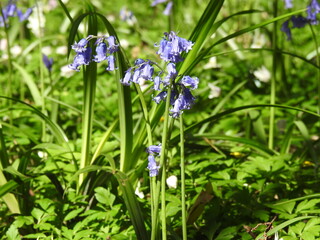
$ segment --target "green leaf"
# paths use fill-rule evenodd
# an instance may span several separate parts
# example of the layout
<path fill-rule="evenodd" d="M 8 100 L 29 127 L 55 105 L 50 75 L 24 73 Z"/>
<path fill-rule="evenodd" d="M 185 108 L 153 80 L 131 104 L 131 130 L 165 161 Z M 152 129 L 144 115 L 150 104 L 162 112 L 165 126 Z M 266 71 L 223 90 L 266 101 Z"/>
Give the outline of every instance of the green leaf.
<path fill-rule="evenodd" d="M 296 208 L 295 212 L 298 213 L 303 210 L 310 209 L 317 205 L 316 204 L 320 203 L 320 199 L 314 199 L 310 200 L 305 200 L 299 203 Z"/>
<path fill-rule="evenodd" d="M 278 203 L 275 205 L 271 205 L 270 207 L 274 209 L 276 209 L 283 212 L 291 214 L 292 213 L 296 203 L 294 202 L 287 202 L 287 201 L 283 203 Z"/>
<path fill-rule="evenodd" d="M 21 79 L 26 83 L 29 89 L 34 101 L 36 105 L 41 106 L 42 102 L 42 100 L 40 92 L 35 82 L 35 81 L 29 73 L 21 66 L 14 62 L 12 62 L 13 66 L 19 71 L 21 75 Z"/>
<path fill-rule="evenodd" d="M 79 216 L 79 214 L 83 211 L 84 211 L 85 208 L 77 208 L 79 209 L 75 209 L 71 211 L 64 217 L 63 221 L 68 221 L 75 218 L 75 217 Z"/>
<path fill-rule="evenodd" d="M 21 238 L 18 230 L 16 226 L 14 225 L 16 224 L 11 224 L 9 228 L 6 233 L 6 236 L 8 240 L 20 240 Z"/>
<path fill-rule="evenodd" d="M 99 187 L 95 188 L 95 196 L 97 200 L 97 201 L 101 203 L 109 206 L 112 207 L 114 202 L 116 198 L 110 191 L 110 189 L 106 189 L 102 187 Z"/>
<path fill-rule="evenodd" d="M 277 226 L 274 227 L 274 228 L 267 232 L 267 236 L 271 236 L 282 229 L 283 229 L 288 226 L 296 222 L 303 221 L 303 220 L 315 218 L 315 216 L 303 216 L 301 217 L 296 217 L 287 221 L 286 221 L 282 223 Z M 263 236 L 263 232 L 256 237 L 256 240 L 258 240 Z"/>
<path fill-rule="evenodd" d="M 149 239 L 144 223 L 143 215 L 135 194 L 134 193 L 133 187 L 131 183 L 129 178 L 125 175 L 127 174 L 120 172 L 115 173 L 115 176 L 118 181 L 119 185 L 120 188 L 123 195 L 124 201 L 128 210 L 129 214 L 137 236 L 137 239 L 145 240 Z"/>

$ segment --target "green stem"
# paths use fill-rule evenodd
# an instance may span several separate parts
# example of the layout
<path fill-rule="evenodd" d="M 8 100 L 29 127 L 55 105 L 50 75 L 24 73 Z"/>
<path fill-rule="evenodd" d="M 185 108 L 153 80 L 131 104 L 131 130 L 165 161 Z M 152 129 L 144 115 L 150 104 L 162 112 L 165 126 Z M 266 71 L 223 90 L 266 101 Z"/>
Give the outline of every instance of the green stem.
<path fill-rule="evenodd" d="M 162 240 L 166 240 L 167 239 L 166 220 L 166 199 L 165 195 L 166 181 L 166 152 L 168 131 L 169 119 L 169 112 L 171 93 L 171 87 L 169 87 L 167 92 L 166 103 L 164 114 L 164 124 L 162 138 L 162 145 L 160 159 L 160 166 L 162 167 L 161 184 L 161 211 L 162 231 Z M 169 86 L 172 86 L 172 82 L 170 82 Z"/>
<path fill-rule="evenodd" d="M 45 92 L 44 94 L 45 89 L 45 85 L 44 78 L 43 70 L 42 51 L 42 32 L 40 21 L 41 23 L 40 14 L 40 9 L 38 3 L 38 1 L 36 1 L 37 17 L 37 19 L 39 26 L 39 50 L 38 56 L 39 60 L 39 66 L 40 84 L 41 102 L 41 110 L 43 114 L 46 114 L 45 97 Z M 42 141 L 47 141 L 46 134 L 46 125 L 45 121 L 42 121 Z"/>
<path fill-rule="evenodd" d="M 157 231 L 157 222 L 158 202 L 155 200 L 157 199 L 155 195 L 157 191 L 156 188 L 156 178 L 152 177 L 150 181 L 151 197 L 151 220 L 152 224 L 151 233 L 151 239 L 154 240 L 156 239 Z M 147 135 L 148 145 L 149 146 L 153 145 L 152 140 L 152 132 L 150 120 L 148 110 L 143 94 L 139 85 L 135 83 L 135 87 L 138 93 L 140 101 L 141 106 L 145 120 L 146 124 Z"/>
<path fill-rule="evenodd" d="M 91 148 L 92 123 L 93 118 L 94 108 L 95 91 L 96 85 L 96 71 L 97 67 L 96 63 L 90 63 L 86 68 L 83 73 L 84 83 L 84 97 L 82 127 L 82 145 L 81 150 L 80 169 L 82 169 L 89 164 Z M 79 186 L 81 185 L 84 179 L 84 174 L 79 174 Z"/>
<path fill-rule="evenodd" d="M 311 24 L 309 24 L 312 34 L 315 45 L 316 51 L 316 61 L 317 67 L 318 65 L 319 67 L 320 63 L 319 46 L 316 35 L 313 28 Z M 317 112 L 319 115 L 320 111 L 320 69 L 318 68 L 317 73 L 318 90 L 318 112 Z"/>
<path fill-rule="evenodd" d="M 183 114 L 181 114 L 180 119 L 180 155 L 181 163 L 180 161 L 181 173 L 181 194 L 182 214 L 182 232 L 183 240 L 187 240 L 187 235 L 186 212 L 186 208 L 185 189 L 185 165 L 184 146 L 184 131 Z"/>
<path fill-rule="evenodd" d="M 273 75 L 271 81 L 270 103 L 271 104 L 275 104 L 276 92 L 276 76 L 278 63 L 277 42 L 277 36 L 278 26 L 277 21 L 275 21 L 273 27 L 273 50 L 274 48 L 273 57 Z M 274 131 L 275 113 L 275 109 L 271 107 L 270 111 L 269 128 L 269 136 L 268 147 L 273 150 L 274 142 Z M 278 2 L 279 1 L 275 0 L 273 2 L 274 18 L 277 17 L 277 6 Z"/>
<path fill-rule="evenodd" d="M 7 96 L 10 98 L 12 98 L 12 82 L 13 76 L 12 78 L 13 73 L 12 58 L 11 52 L 10 49 L 11 49 L 9 35 L 8 26 L 6 22 L 7 21 L 4 21 L 4 25 L 5 35 L 7 43 L 7 47 L 8 63 L 8 77 L 7 92 Z M 10 124 L 14 123 L 13 122 L 12 110 L 9 113 Z M 5 19 L 3 14 L 1 2 L 0 3 L 0 9 L 2 18 Z M 8 104 L 11 109 L 12 103 L 12 101 L 9 101 Z"/>

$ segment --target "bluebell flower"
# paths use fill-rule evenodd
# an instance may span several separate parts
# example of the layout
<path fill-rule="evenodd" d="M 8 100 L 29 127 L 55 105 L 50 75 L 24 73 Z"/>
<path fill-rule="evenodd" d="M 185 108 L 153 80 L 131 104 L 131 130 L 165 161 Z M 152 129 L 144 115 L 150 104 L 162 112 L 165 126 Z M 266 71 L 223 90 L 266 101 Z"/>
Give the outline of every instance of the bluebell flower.
<path fill-rule="evenodd" d="M 149 170 L 149 175 L 150 177 L 154 177 L 158 175 L 160 166 L 158 166 L 153 155 L 149 155 L 148 158 L 148 167 L 147 167 Z"/>
<path fill-rule="evenodd" d="M 88 65 L 90 63 L 91 57 L 91 48 L 89 47 L 87 47 L 84 52 L 78 52 L 74 59 L 73 63 L 69 65 L 69 68 L 76 71 L 80 71 L 79 67 L 82 65 Z"/>
<path fill-rule="evenodd" d="M 159 156 L 161 151 L 161 144 L 157 144 L 159 145 L 151 145 L 146 149 L 147 153 L 151 154 L 155 154 Z"/>
<path fill-rule="evenodd" d="M 198 88 L 199 79 L 196 77 L 192 78 L 189 76 L 184 76 L 180 81 L 180 83 L 184 85 L 185 87 L 189 86 L 192 88 L 190 89 L 194 89 Z"/>
<path fill-rule="evenodd" d="M 115 37 L 114 36 L 110 36 L 107 38 L 108 46 L 108 52 L 109 54 L 113 54 L 114 52 L 118 51 L 119 45 L 115 43 L 116 41 Z"/>
<path fill-rule="evenodd" d="M 293 7 L 292 0 L 284 0 L 286 10 L 287 9 L 289 9 Z"/>
<path fill-rule="evenodd" d="M 145 60 L 138 58 L 140 59 L 136 59 L 134 63 L 135 66 L 143 64 L 145 61 Z"/>
<path fill-rule="evenodd" d="M 154 84 L 153 89 L 156 91 L 160 91 L 161 89 L 160 90 L 160 85 L 162 81 L 161 82 L 161 77 L 160 76 L 156 76 L 153 81 L 154 81 Z"/>
<path fill-rule="evenodd" d="M 33 10 L 32 8 L 28 8 L 25 13 L 22 13 L 22 11 L 18 9 L 17 10 L 17 15 L 19 19 L 20 22 L 25 21 L 31 14 Z"/>
<path fill-rule="evenodd" d="M 122 84 L 128 86 L 131 84 L 132 72 L 131 73 L 132 68 L 129 68 L 126 72 L 124 77 L 121 81 Z"/>
<path fill-rule="evenodd" d="M 132 78 L 132 82 L 139 84 L 141 82 L 139 80 L 141 72 L 140 70 L 135 70 Z"/>
<path fill-rule="evenodd" d="M 304 17 L 299 15 L 297 16 L 292 16 L 290 19 L 293 24 L 293 26 L 291 27 L 296 28 L 301 28 L 305 26 L 308 22 L 308 21 L 309 20 Z"/>
<path fill-rule="evenodd" d="M 133 12 L 128 10 L 127 9 L 126 7 L 122 7 L 119 14 L 120 18 L 122 21 L 126 21 L 132 17 L 133 16 Z"/>
<path fill-rule="evenodd" d="M 170 82 L 170 79 L 175 79 L 177 75 L 176 67 L 174 63 L 168 63 L 167 66 L 167 76 L 164 78 L 163 82 L 165 86 L 168 86 Z"/>
<path fill-rule="evenodd" d="M 292 39 L 291 30 L 289 27 L 289 20 L 285 21 L 282 25 L 280 30 L 286 34 L 287 36 L 287 40 L 291 40 Z"/>
<path fill-rule="evenodd" d="M 151 5 L 153 7 L 161 3 L 163 3 L 167 1 L 168 0 L 154 0 Z"/>
<path fill-rule="evenodd" d="M 160 58 L 167 62 L 169 61 L 172 62 L 176 63 L 181 61 L 184 59 L 180 56 L 182 52 L 187 52 L 192 49 L 193 44 L 192 42 L 182 38 L 178 37 L 175 32 L 171 31 L 170 33 L 165 33 L 165 37 L 161 40 L 159 45 L 154 45 L 160 49 L 156 53 L 160 55 Z"/>
<path fill-rule="evenodd" d="M 13 17 L 15 15 L 17 8 L 16 4 L 15 4 L 10 1 L 8 5 L 5 8 L 3 12 L 3 14 L 5 18 L 9 17 Z"/>
<path fill-rule="evenodd" d="M 96 48 L 96 53 L 98 54 L 94 56 L 93 61 L 97 62 L 98 63 L 107 59 L 107 55 L 106 57 L 107 51 L 107 47 L 106 43 L 102 42 L 98 43 L 98 44 Z"/>
<path fill-rule="evenodd" d="M 310 4 L 308 5 L 307 10 L 307 18 L 310 22 L 313 26 L 314 25 L 318 24 L 317 15 L 319 12 L 320 14 L 320 5 L 317 0 L 312 0 Z"/>
<path fill-rule="evenodd" d="M 109 55 L 108 57 L 107 55 L 108 67 L 105 69 L 109 71 L 114 71 L 115 69 L 115 57 L 113 55 Z"/>
<path fill-rule="evenodd" d="M 184 101 L 185 106 L 184 104 L 185 109 L 190 109 L 192 105 L 193 105 L 195 101 L 195 97 L 192 94 L 190 90 L 190 89 L 187 88 L 183 88 L 183 96 L 182 94 Z"/>
<path fill-rule="evenodd" d="M 128 24 L 132 26 L 133 25 L 137 22 L 137 20 L 134 15 L 132 11 L 128 10 L 126 7 L 122 7 L 124 8 L 121 8 L 120 13 L 120 18 L 122 21 L 126 21 Z"/>
<path fill-rule="evenodd" d="M 175 118 L 179 117 L 181 113 L 182 113 L 185 108 L 186 110 L 186 105 L 185 100 L 182 94 L 179 94 L 178 98 L 175 101 L 173 105 L 173 107 L 174 108 L 170 109 L 171 115 L 174 119 Z"/>
<path fill-rule="evenodd" d="M 86 38 L 82 38 L 84 39 L 81 39 L 78 43 L 76 42 L 71 46 L 74 51 L 78 53 L 85 52 L 87 47 L 88 41 Z"/>
<path fill-rule="evenodd" d="M 53 58 L 48 58 L 48 56 L 44 54 L 43 55 L 43 59 L 42 57 L 43 62 L 48 70 L 50 72 L 51 72 L 53 63 Z"/>
<path fill-rule="evenodd" d="M 140 68 L 141 72 L 140 77 L 146 80 L 151 80 L 154 72 L 154 69 L 148 61 L 146 64 L 145 64 Z"/>
<path fill-rule="evenodd" d="M 153 102 L 154 101 L 158 104 L 163 100 L 166 98 L 167 94 L 167 92 L 165 91 L 161 91 L 163 92 L 160 92 L 157 96 L 153 98 Z"/>
<path fill-rule="evenodd" d="M 173 6 L 173 2 L 171 1 L 169 1 L 164 11 L 163 10 L 163 14 L 167 16 L 171 14 L 172 6 Z"/>

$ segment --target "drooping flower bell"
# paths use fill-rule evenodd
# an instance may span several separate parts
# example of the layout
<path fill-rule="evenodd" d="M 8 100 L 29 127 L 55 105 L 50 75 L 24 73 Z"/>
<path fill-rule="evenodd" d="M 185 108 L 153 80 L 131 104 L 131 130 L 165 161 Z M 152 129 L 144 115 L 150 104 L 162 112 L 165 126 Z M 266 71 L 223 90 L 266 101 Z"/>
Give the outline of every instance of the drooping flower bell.
<path fill-rule="evenodd" d="M 147 167 L 149 170 L 149 175 L 150 177 L 154 177 L 158 175 L 160 166 L 158 166 L 155 160 L 155 157 L 153 155 L 149 155 L 148 158 L 148 167 Z"/>
<path fill-rule="evenodd" d="M 307 10 L 307 16 L 308 14 L 307 18 L 310 22 L 313 26 L 314 25 L 318 24 L 317 15 L 319 12 L 320 14 L 320 5 L 318 1 L 316 0 L 311 0 L 311 3 L 308 5 Z"/>
<path fill-rule="evenodd" d="M 47 55 L 43 54 L 43 58 L 42 59 L 44 64 L 48 70 L 50 72 L 51 72 L 53 63 L 53 58 L 49 58 Z"/>
<path fill-rule="evenodd" d="M 178 37 L 175 32 L 171 31 L 170 33 L 165 33 L 165 37 L 161 40 L 159 45 L 154 45 L 160 49 L 156 53 L 160 55 L 160 58 L 167 62 L 171 62 L 176 63 L 182 61 L 183 59 L 181 56 L 182 52 L 187 52 L 191 50 L 193 45 L 193 43 L 183 38 Z"/>

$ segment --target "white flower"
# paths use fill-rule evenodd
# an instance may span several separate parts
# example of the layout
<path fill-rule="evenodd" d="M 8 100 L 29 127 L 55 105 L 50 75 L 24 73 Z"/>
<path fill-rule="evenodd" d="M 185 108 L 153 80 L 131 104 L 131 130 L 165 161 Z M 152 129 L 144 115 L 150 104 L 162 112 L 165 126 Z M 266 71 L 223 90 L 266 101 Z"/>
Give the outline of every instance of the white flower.
<path fill-rule="evenodd" d="M 220 96 L 221 92 L 221 88 L 220 88 L 216 86 L 214 86 L 216 85 L 212 83 L 208 83 L 208 87 L 210 88 L 210 93 L 208 97 L 210 99 L 216 98 Z"/>
<path fill-rule="evenodd" d="M 175 189 L 177 188 L 178 178 L 174 175 L 171 176 L 166 179 L 166 182 L 169 188 L 173 188 Z"/>
<path fill-rule="evenodd" d="M 125 49 L 127 49 L 129 46 L 129 41 L 128 41 L 125 39 L 120 39 L 120 45 Z"/>
<path fill-rule="evenodd" d="M 7 41 L 4 37 L 4 39 L 0 39 L 0 50 L 5 51 L 7 48 Z"/>
<path fill-rule="evenodd" d="M 47 159 L 48 155 L 47 152 L 42 151 L 38 151 L 37 153 L 39 157 L 43 159 Z"/>
<path fill-rule="evenodd" d="M 49 46 L 45 46 L 43 47 L 42 48 L 42 53 L 46 55 L 47 55 L 47 56 L 52 54 L 52 48 Z"/>
<path fill-rule="evenodd" d="M 21 46 L 15 45 L 16 46 L 12 46 L 10 49 L 10 53 L 11 51 L 12 56 L 16 57 L 17 56 L 20 54 L 21 54 L 22 50 Z"/>
<path fill-rule="evenodd" d="M 69 68 L 68 65 L 64 65 L 66 66 L 62 66 L 60 69 L 60 75 L 63 77 L 69 78 L 74 75 L 75 71 Z"/>
<path fill-rule="evenodd" d="M 253 72 L 253 73 L 256 78 L 262 82 L 268 82 L 271 78 L 271 74 L 269 70 L 264 66 L 263 66 L 259 68 Z"/>
<path fill-rule="evenodd" d="M 145 195 L 144 194 L 141 190 L 140 192 L 140 188 L 141 184 L 140 181 L 138 181 L 137 186 L 135 190 L 135 194 L 140 198 L 143 199 Z"/>
<path fill-rule="evenodd" d="M 34 8 L 34 9 L 33 13 L 29 16 L 28 21 L 27 27 L 38 37 L 40 37 L 45 26 L 45 23 L 46 19 L 43 13 L 43 8 L 41 4 L 39 3 L 38 2 L 38 7 Z"/>
<path fill-rule="evenodd" d="M 66 55 L 68 51 L 68 48 L 65 46 L 60 46 L 56 48 L 56 53 L 60 55 Z"/>
<path fill-rule="evenodd" d="M 266 39 L 265 35 L 257 31 L 256 31 L 254 35 L 252 45 L 251 43 L 251 48 L 262 48 L 266 43 Z"/>

